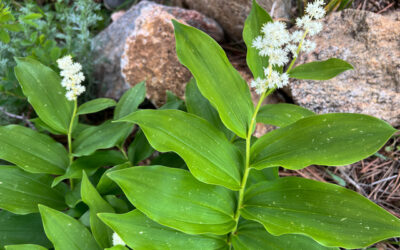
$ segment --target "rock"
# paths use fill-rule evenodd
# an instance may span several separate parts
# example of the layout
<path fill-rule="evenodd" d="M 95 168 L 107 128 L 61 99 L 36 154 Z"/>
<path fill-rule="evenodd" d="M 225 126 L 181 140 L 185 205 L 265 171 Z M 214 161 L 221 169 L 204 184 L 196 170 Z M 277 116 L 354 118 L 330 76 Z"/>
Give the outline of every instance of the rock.
<path fill-rule="evenodd" d="M 116 21 L 126 13 L 126 11 L 122 10 L 123 11 L 119 11 L 112 13 L 111 18 L 111 19 L 114 23 Z"/>
<path fill-rule="evenodd" d="M 387 16 L 383 16 L 375 13 L 348 9 L 338 13 L 333 13 L 324 20 L 324 29 L 315 39 L 317 46 L 315 52 L 309 55 L 301 56 L 297 64 L 318 60 L 324 60 L 334 57 L 346 60 L 354 66 L 355 70 L 348 71 L 329 81 L 316 81 L 296 80 L 291 85 L 291 94 L 295 102 L 302 106 L 319 113 L 341 112 L 360 113 L 368 114 L 385 120 L 395 126 L 400 126 L 400 11 Z"/>
<path fill-rule="evenodd" d="M 194 9 L 214 19 L 223 27 L 225 32 L 232 38 L 236 40 L 241 40 L 244 23 L 251 9 L 252 0 L 176 0 L 172 0 L 173 3 L 180 6 L 185 6 L 191 9 Z M 275 1 L 274 13 L 273 18 L 289 18 L 292 0 L 256 0 L 265 10 L 267 10 L 269 14 Z"/>
<path fill-rule="evenodd" d="M 213 20 L 193 10 L 187 10 L 175 7 L 168 7 L 146 1 L 142 1 L 130 9 L 120 18 L 95 37 L 94 44 L 95 71 L 94 76 L 99 83 L 100 91 L 99 95 L 116 99 L 120 97 L 125 90 L 144 80 L 147 84 L 147 93 L 153 103 L 160 106 L 165 100 L 165 91 L 169 90 L 181 97 L 186 83 L 191 77 L 189 71 L 179 63 L 176 54 L 173 27 L 170 19 L 174 19 L 205 31 L 218 41 L 223 40 L 223 32 L 220 26 Z"/>

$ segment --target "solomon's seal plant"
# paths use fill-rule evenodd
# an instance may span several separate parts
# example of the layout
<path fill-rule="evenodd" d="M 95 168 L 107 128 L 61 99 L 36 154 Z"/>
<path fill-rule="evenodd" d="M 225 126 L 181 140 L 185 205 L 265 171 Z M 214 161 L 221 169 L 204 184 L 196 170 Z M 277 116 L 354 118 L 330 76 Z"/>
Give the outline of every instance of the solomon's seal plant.
<path fill-rule="evenodd" d="M 346 62 L 336 58 L 294 66 L 297 57 L 303 52 L 310 52 L 315 46 L 309 37 L 322 30 L 317 20 L 324 15 L 321 0 L 307 6 L 307 15 L 297 21 L 299 30 L 290 34 L 283 23 L 273 21 L 265 11 L 254 1 L 252 10 L 245 24 L 243 36 L 248 49 L 247 61 L 255 80 L 251 83 L 261 98 L 255 108 L 247 84 L 229 62 L 221 47 L 206 34 L 196 29 L 174 21 L 178 59 L 194 74 L 194 79 L 188 83 L 186 91 L 186 111 L 177 110 L 181 103 L 173 100 L 170 94 L 168 103 L 159 110 L 137 110 L 145 95 L 143 83 L 127 91 L 118 103 L 106 98 L 97 99 L 78 106 L 75 98 L 82 93 L 80 67 L 69 56 L 59 60 L 63 80 L 55 72 L 32 59 L 19 58 L 15 73 L 26 96 L 38 115 L 35 124 L 43 132 L 67 136 L 66 148 L 46 134 L 16 125 L 0 127 L 0 158 L 16 165 L 0 165 L 0 227 L 0 248 L 8 244 L 7 249 L 43 249 L 43 247 L 59 249 L 128 249 L 271 249 L 316 249 L 363 248 L 381 240 L 400 235 L 400 220 L 359 194 L 336 185 L 295 177 L 279 178 L 277 168 L 300 169 L 313 164 L 336 166 L 347 165 L 374 154 L 396 131 L 387 123 L 371 116 L 356 114 L 331 114 L 317 115 L 306 109 L 290 104 L 262 105 L 263 100 L 276 89 L 288 84 L 289 78 L 319 80 L 327 80 L 353 67 Z M 99 111 L 115 105 L 113 121 L 107 121 L 96 127 L 81 123 L 79 116 Z M 257 139 L 252 136 L 257 122 L 274 125 L 279 128 Z M 153 160 L 150 166 L 134 166 L 154 152 L 148 143 L 160 152 L 160 156 Z M 126 151 L 124 144 L 135 123 L 141 128 Z M 33 228 L 28 237 L 23 229 L 28 225 Z"/>

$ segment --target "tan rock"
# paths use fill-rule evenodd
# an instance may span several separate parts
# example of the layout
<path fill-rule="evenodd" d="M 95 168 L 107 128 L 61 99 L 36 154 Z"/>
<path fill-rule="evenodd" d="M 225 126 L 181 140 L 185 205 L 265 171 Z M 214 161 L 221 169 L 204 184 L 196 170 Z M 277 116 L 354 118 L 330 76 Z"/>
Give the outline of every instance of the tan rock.
<path fill-rule="evenodd" d="M 291 94 L 295 102 L 302 106 L 319 113 L 341 112 L 360 113 L 368 114 L 385 120 L 396 126 L 400 126 L 400 12 L 394 13 L 388 16 L 348 9 L 338 13 L 334 13 L 324 20 L 324 30 L 314 39 L 318 46 L 314 53 L 301 57 L 297 64 L 318 60 L 324 60 L 334 57 L 346 60 L 354 66 L 355 70 L 348 71 L 329 81 L 308 81 L 302 80 L 294 81 L 291 85 Z"/>
<path fill-rule="evenodd" d="M 146 79 L 148 96 L 157 106 L 165 102 L 165 90 L 169 90 L 181 97 L 186 83 L 190 78 L 190 73 L 177 61 L 173 29 L 171 19 L 175 19 L 200 29 L 211 35 L 215 40 L 223 40 L 223 29 L 213 20 L 193 10 L 187 10 L 175 7 L 169 7 L 146 1 L 142 1 L 130 9 L 97 36 L 94 40 L 95 69 L 94 76 L 99 83 L 99 95 L 116 99 L 120 97 L 124 91 L 142 81 Z"/>
<path fill-rule="evenodd" d="M 185 6 L 191 9 L 194 9 L 216 20 L 224 29 L 226 33 L 234 39 L 238 40 L 242 40 L 242 32 L 245 20 L 250 12 L 252 3 L 252 0 L 173 0 L 172 2 L 177 5 Z M 289 15 L 291 7 L 291 0 L 257 0 L 258 4 L 270 13 L 274 4 L 274 13 L 273 17 L 278 18 L 289 18 Z"/>

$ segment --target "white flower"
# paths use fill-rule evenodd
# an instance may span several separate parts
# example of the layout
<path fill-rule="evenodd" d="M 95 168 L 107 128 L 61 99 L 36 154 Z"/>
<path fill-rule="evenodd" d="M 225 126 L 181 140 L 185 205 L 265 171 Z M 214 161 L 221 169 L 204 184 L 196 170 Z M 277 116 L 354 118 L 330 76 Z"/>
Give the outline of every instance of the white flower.
<path fill-rule="evenodd" d="M 295 31 L 291 34 L 290 39 L 292 43 L 299 43 L 301 41 L 304 34 L 304 32 L 299 30 Z"/>
<path fill-rule="evenodd" d="M 304 17 L 299 17 L 296 19 L 296 23 L 297 27 L 302 28 L 302 27 L 306 27 L 312 20 L 310 16 L 306 15 L 302 16 Z"/>
<path fill-rule="evenodd" d="M 253 47 L 257 49 L 260 50 L 263 48 L 263 37 L 261 36 L 256 37 L 253 41 L 252 46 Z"/>
<path fill-rule="evenodd" d="M 310 35 L 312 36 L 317 34 L 322 31 L 323 25 L 321 22 L 317 21 L 312 21 L 307 24 L 305 28 L 308 29 Z"/>
<path fill-rule="evenodd" d="M 278 47 L 282 46 L 288 42 L 289 42 L 290 38 L 289 33 L 286 29 L 286 24 L 282 22 L 269 22 L 265 24 L 264 24 L 261 31 L 264 35 L 263 44 L 264 42 L 265 46 Z"/>
<path fill-rule="evenodd" d="M 85 87 L 80 84 L 85 80 L 85 78 L 82 72 L 81 73 L 82 68 L 81 64 L 72 62 L 72 56 L 66 56 L 57 60 L 58 66 L 61 70 L 60 74 L 63 78 L 60 84 L 67 89 L 66 98 L 71 101 L 78 99 L 76 98 L 85 91 Z"/>
<path fill-rule="evenodd" d="M 121 245 L 125 246 L 126 244 L 120 237 L 117 233 L 114 232 L 112 236 L 113 244 L 114 246 L 119 245 Z"/>
<path fill-rule="evenodd" d="M 297 57 L 298 55 L 297 51 L 298 47 L 298 45 L 292 44 L 288 44 L 285 48 L 285 50 L 289 53 L 291 53 L 293 57 Z"/>
<path fill-rule="evenodd" d="M 312 3 L 309 3 L 306 8 L 306 13 L 315 19 L 320 19 L 325 16 L 326 13 L 323 7 L 322 7 L 324 3 L 323 0 L 317 0 Z"/>
<path fill-rule="evenodd" d="M 266 79 L 263 79 L 259 77 L 256 79 L 252 80 L 251 85 L 252 88 L 255 88 L 256 93 L 259 95 L 261 95 L 266 91 L 267 87 L 267 83 Z"/>
<path fill-rule="evenodd" d="M 272 51 L 268 54 L 269 58 L 269 63 L 273 65 L 282 66 L 286 64 L 289 60 L 288 56 L 286 51 L 280 48 L 278 48 L 271 50 Z"/>
<path fill-rule="evenodd" d="M 316 46 L 315 42 L 308 40 L 306 40 L 303 42 L 302 49 L 303 50 L 307 53 L 310 53 L 315 50 Z"/>
<path fill-rule="evenodd" d="M 273 88 L 281 88 L 289 84 L 289 78 L 288 74 L 284 73 L 279 73 L 278 71 L 272 70 L 271 73 L 269 68 L 264 68 L 264 74 L 267 76 L 268 88 L 272 89 Z"/>

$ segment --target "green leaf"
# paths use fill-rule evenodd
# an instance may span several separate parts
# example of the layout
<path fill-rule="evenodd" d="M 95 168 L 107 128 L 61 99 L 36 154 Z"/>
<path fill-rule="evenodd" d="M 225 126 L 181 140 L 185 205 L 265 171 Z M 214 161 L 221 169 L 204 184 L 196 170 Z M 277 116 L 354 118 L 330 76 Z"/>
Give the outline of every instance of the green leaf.
<path fill-rule="evenodd" d="M 10 42 L 10 37 L 8 33 L 5 29 L 1 29 L 0 27 L 0 41 L 6 44 Z"/>
<path fill-rule="evenodd" d="M 32 13 L 22 16 L 22 19 L 27 20 L 33 20 L 42 18 L 42 15 L 38 13 Z"/>
<path fill-rule="evenodd" d="M 80 157 L 81 156 L 86 156 L 91 154 L 97 150 L 111 148 L 115 146 L 124 141 L 128 134 L 132 131 L 133 127 L 132 125 L 123 123 L 112 123 L 111 121 L 107 121 L 102 124 L 98 126 L 88 128 L 82 131 L 76 138 L 72 143 L 73 151 L 74 156 Z"/>
<path fill-rule="evenodd" d="M 11 245 L 5 246 L 5 249 L 8 250 L 46 250 L 48 249 L 39 245 L 29 244 L 21 244 L 19 245 Z"/>
<path fill-rule="evenodd" d="M 167 101 L 166 102 L 163 106 L 159 108 L 160 110 L 171 109 L 178 109 L 183 110 L 184 108 L 184 101 L 182 100 L 173 93 L 171 91 L 167 90 L 166 93 L 167 97 Z"/>
<path fill-rule="evenodd" d="M 193 175 L 198 179 L 206 183 L 221 185 L 234 190 L 240 190 L 241 174 L 240 174 L 243 164 L 243 160 L 239 152 L 226 138 L 224 134 L 215 128 L 205 120 L 194 115 L 177 110 L 140 110 L 120 120 L 129 122 L 138 123 L 152 146 L 157 150 L 161 152 L 174 151 L 184 159 Z"/>
<path fill-rule="evenodd" d="M 339 249 L 337 248 L 331 248 L 322 246 L 317 243 L 310 238 L 303 235 L 288 234 L 280 236 L 274 236 L 268 233 L 265 229 L 260 223 L 252 221 L 243 220 L 239 222 L 237 234 L 232 237 L 232 244 L 235 250 L 250 250 L 254 249 L 273 250 L 316 250 Z"/>
<path fill-rule="evenodd" d="M 81 157 L 74 161 L 70 167 L 69 167 L 64 175 L 56 177 L 53 182 L 52 186 L 54 186 L 66 179 L 75 178 L 82 178 L 82 169 L 90 176 L 94 174 L 100 167 L 112 166 L 126 162 L 126 160 L 121 152 L 112 150 L 105 150 L 103 151 L 98 151 L 88 156 Z"/>
<path fill-rule="evenodd" d="M 315 113 L 309 110 L 304 108 L 297 105 L 285 103 L 281 103 L 277 104 L 269 104 L 262 106 L 257 116 L 257 122 L 272 125 L 279 127 L 284 127 L 293 123 L 303 118 L 315 115 Z"/>
<path fill-rule="evenodd" d="M 33 173 L 63 174 L 69 163 L 68 154 L 64 147 L 60 144 L 54 141 L 51 137 L 37 132 L 31 129 L 17 125 L 0 126 L 0 159 L 6 160 L 15 164 L 26 171 Z"/>
<path fill-rule="evenodd" d="M 64 195 L 60 188 L 54 189 L 50 186 L 52 179 L 51 175 L 36 174 L 32 174 L 21 170 L 15 166 L 7 165 L 0 167 L 0 208 L 7 210 L 16 214 L 25 214 L 38 212 L 37 205 L 42 204 L 59 209 L 67 208 L 64 202 Z"/>
<path fill-rule="evenodd" d="M 103 195 L 105 194 L 114 193 L 120 190 L 116 183 L 111 180 L 108 176 L 107 174 L 117 170 L 120 170 L 128 168 L 132 166 L 130 162 L 126 162 L 121 164 L 120 164 L 113 167 L 107 170 L 106 171 L 101 177 L 96 187 L 99 193 Z"/>
<path fill-rule="evenodd" d="M 226 237 L 206 234 L 196 235 L 192 235 L 186 234 L 168 227 L 163 226 L 151 220 L 138 210 L 135 210 L 125 214 L 111 214 L 103 213 L 99 214 L 99 217 L 118 234 L 127 245 L 133 249 L 159 249 L 161 245 L 165 249 L 175 250 L 176 249 L 223 249 L 227 248 Z"/>
<path fill-rule="evenodd" d="M 333 184 L 324 183 L 297 177 L 286 177 L 273 182 L 263 182 L 248 189 L 245 194 L 243 206 L 241 213 L 246 219 L 255 220 L 263 224 L 268 231 L 274 235 L 290 234 L 291 233 L 308 235 L 318 242 L 326 246 L 339 246 L 345 248 L 361 248 L 366 247 L 378 241 L 393 237 L 400 236 L 400 220 L 364 197 L 355 192 Z"/>
<path fill-rule="evenodd" d="M 30 58 L 16 58 L 17 66 L 14 68 L 16 76 L 22 88 L 24 94 L 28 99 L 29 103 L 31 104 L 42 121 L 55 130 L 67 134 L 73 110 L 73 102 L 67 100 L 65 96 L 66 90 L 61 85 L 61 80 L 58 74 L 54 72 L 51 68 L 45 66 L 39 62 Z"/>
<path fill-rule="evenodd" d="M 135 138 L 133 142 L 129 145 L 128 150 L 128 157 L 130 161 L 134 164 L 136 164 L 143 160 L 144 160 L 149 157 L 153 154 L 154 150 L 149 143 L 144 134 L 142 130 L 138 130 L 135 135 Z"/>
<path fill-rule="evenodd" d="M 289 77 L 299 79 L 318 80 L 328 80 L 334 77 L 347 70 L 354 69 L 352 65 L 343 60 L 335 58 L 331 58 L 324 61 L 317 61 L 300 65 L 296 67 L 289 72 Z"/>
<path fill-rule="evenodd" d="M 112 233 L 111 229 L 106 226 L 97 216 L 98 213 L 108 212 L 113 213 L 115 212 L 111 205 L 106 202 L 100 195 L 97 191 L 95 187 L 91 184 L 86 174 L 83 172 L 82 182 L 81 187 L 81 195 L 83 202 L 89 206 L 90 212 L 90 225 L 91 231 L 95 239 L 102 248 L 112 247 Z"/>
<path fill-rule="evenodd" d="M 34 123 L 35 128 L 41 133 L 45 133 L 48 132 L 55 135 L 62 135 L 62 133 L 55 130 L 50 127 L 39 118 L 37 117 L 29 120 Z M 75 133 L 75 130 L 74 131 Z"/>
<path fill-rule="evenodd" d="M 25 215 L 17 215 L 7 211 L 1 209 L 0 214 L 0 250 L 6 245 L 23 244 L 37 244 L 42 245 L 46 247 L 51 247 L 51 244 L 45 235 L 41 221 L 40 215 L 37 213 Z"/>
<path fill-rule="evenodd" d="M 1 27 L 13 32 L 18 32 L 23 30 L 23 26 L 21 24 L 17 23 L 13 23 L 11 24 L 2 24 Z"/>
<path fill-rule="evenodd" d="M 91 113 L 95 113 L 116 105 L 116 103 L 113 99 L 105 98 L 99 98 L 87 102 L 81 105 L 78 110 L 77 113 L 77 115 L 87 114 Z"/>
<path fill-rule="evenodd" d="M 125 213 L 129 212 L 132 208 L 132 205 L 128 202 L 124 196 L 120 196 L 122 197 L 118 199 L 116 195 L 107 195 L 103 197 L 114 209 L 116 213 Z"/>
<path fill-rule="evenodd" d="M 266 168 L 261 170 L 253 169 L 251 169 L 249 175 L 247 183 L 248 186 L 256 184 L 260 182 L 267 181 L 273 181 L 279 178 L 279 168 L 277 167 L 269 167 L 271 168 Z"/>
<path fill-rule="evenodd" d="M 193 77 L 190 82 L 187 84 L 186 89 L 185 95 L 187 111 L 193 114 L 203 118 L 210 122 L 210 123 L 219 130 L 225 133 L 225 134 L 228 139 L 232 138 L 233 133 L 226 128 L 223 124 L 216 110 L 210 103 L 207 99 L 203 97 L 197 86 L 196 81 Z"/>
<path fill-rule="evenodd" d="M 97 244 L 93 237 L 90 233 L 87 228 L 78 221 L 71 217 L 63 213 L 39 204 L 39 208 L 42 219 L 45 232 L 47 236 L 53 244 L 55 249 L 60 250 L 82 249 L 99 250 L 101 249 Z"/>
<path fill-rule="evenodd" d="M 114 120 L 120 119 L 123 117 L 128 115 L 137 110 L 138 106 L 144 101 L 146 92 L 145 82 L 141 82 L 134 87 L 125 92 L 122 96 L 117 105 L 115 109 L 114 116 Z"/>
<path fill-rule="evenodd" d="M 188 171 L 160 166 L 144 166 L 138 167 L 130 168 L 109 173 L 108 176 L 120 186 L 131 203 L 138 209 L 145 214 L 151 219 L 163 225 L 191 234 L 213 233 L 221 235 L 230 232 L 235 225 L 234 216 L 235 201 L 234 192 L 219 186 L 204 184 L 193 177 Z"/>
<path fill-rule="evenodd" d="M 373 154 L 382 147 L 385 143 L 396 131 L 386 122 L 370 116 L 358 114 L 353 114 L 340 113 L 336 114 L 316 115 L 301 119 L 290 125 L 271 132 L 258 139 L 251 148 L 251 167 L 259 169 L 269 167 L 280 166 L 290 169 L 299 169 L 314 164 L 320 165 L 337 166 L 347 165 L 365 158 Z"/>
<path fill-rule="evenodd" d="M 259 55 L 259 51 L 253 47 L 253 40 L 258 36 L 262 35 L 261 30 L 263 25 L 269 22 L 273 21 L 267 12 L 253 0 L 252 8 L 245 22 L 244 27 L 243 34 L 243 38 L 247 48 L 247 56 L 246 58 L 247 64 L 252 72 L 254 78 L 260 77 L 265 79 L 264 68 L 265 67 L 269 66 L 268 57 L 263 57 Z"/>
<path fill-rule="evenodd" d="M 172 20 L 175 28 L 176 48 L 177 54 L 180 62 L 188 68 L 196 79 L 198 87 L 202 93 L 218 111 L 221 118 L 225 126 L 242 138 L 246 137 L 249 126 L 254 109 L 254 106 L 251 99 L 250 91 L 247 84 L 240 75 L 229 62 L 224 51 L 213 39 L 203 32 L 192 27 L 184 25 L 174 20 Z"/>

